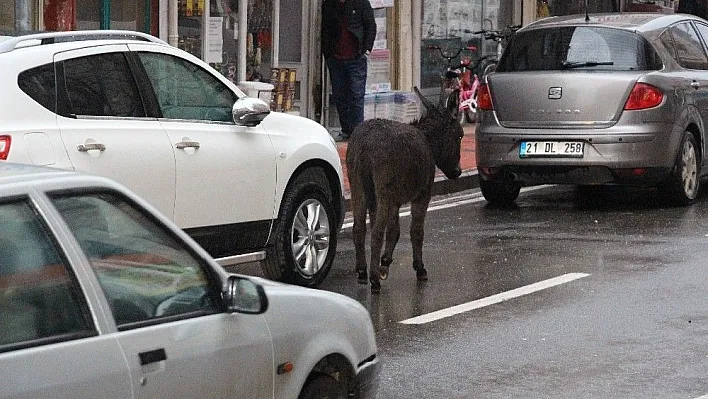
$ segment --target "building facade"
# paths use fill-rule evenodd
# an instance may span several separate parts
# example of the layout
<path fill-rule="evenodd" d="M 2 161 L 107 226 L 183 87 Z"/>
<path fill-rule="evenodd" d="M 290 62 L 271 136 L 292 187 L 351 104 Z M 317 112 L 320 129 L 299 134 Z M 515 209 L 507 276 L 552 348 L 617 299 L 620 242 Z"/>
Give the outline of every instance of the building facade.
<path fill-rule="evenodd" d="M 270 81 L 272 68 L 295 70 L 294 109 L 300 114 L 327 124 L 334 119 L 327 116 L 330 109 L 328 100 L 329 84 L 319 49 L 319 28 L 321 0 L 0 0 L 0 32 L 61 31 L 84 29 L 127 29 L 151 33 L 204 60 L 237 84 L 244 81 Z M 432 45 L 459 47 L 474 43 L 478 52 L 466 56 L 477 57 L 496 51 L 496 45 L 471 32 L 483 29 L 499 29 L 509 25 L 524 25 L 542 17 L 575 13 L 584 11 L 585 0 L 371 0 L 379 30 L 377 37 L 375 64 L 370 68 L 371 90 L 394 90 L 411 91 L 415 85 L 430 93 L 439 87 L 440 73 L 444 70 L 445 60 L 427 48 Z M 588 0 L 588 12 L 608 12 L 632 9 L 635 0 Z M 674 7 L 674 0 L 656 1 L 668 10 Z"/>

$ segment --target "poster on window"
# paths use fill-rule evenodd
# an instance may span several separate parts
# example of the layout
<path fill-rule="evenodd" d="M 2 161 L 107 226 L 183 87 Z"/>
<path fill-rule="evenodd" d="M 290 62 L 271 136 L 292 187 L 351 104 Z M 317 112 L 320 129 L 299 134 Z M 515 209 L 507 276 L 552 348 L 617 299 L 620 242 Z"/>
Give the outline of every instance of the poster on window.
<path fill-rule="evenodd" d="M 223 63 L 223 17 L 209 17 L 208 23 L 207 40 L 206 62 L 211 63 Z"/>

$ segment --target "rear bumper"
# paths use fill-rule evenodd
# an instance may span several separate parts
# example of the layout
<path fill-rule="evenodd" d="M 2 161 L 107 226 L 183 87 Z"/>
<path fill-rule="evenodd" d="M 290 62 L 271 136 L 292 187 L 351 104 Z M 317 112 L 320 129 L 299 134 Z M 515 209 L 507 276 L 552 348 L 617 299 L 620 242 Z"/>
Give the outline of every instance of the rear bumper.
<path fill-rule="evenodd" d="M 575 184 L 582 185 L 613 184 L 633 186 L 654 186 L 666 181 L 671 172 L 671 168 L 658 168 L 612 169 L 602 166 L 515 166 L 504 166 L 497 168 L 482 168 L 479 172 L 480 177 L 485 180 L 501 180 L 518 183 L 522 185 L 559 184 Z"/>
<path fill-rule="evenodd" d="M 601 184 L 654 185 L 662 182 L 669 176 L 674 165 L 684 130 L 676 128 L 676 124 L 663 123 L 648 123 L 642 126 L 642 131 L 637 131 L 635 126 L 622 128 L 617 126 L 608 129 L 564 130 L 508 129 L 497 126 L 481 124 L 476 130 L 476 150 L 477 164 L 481 177 L 487 180 L 503 179 L 516 181 L 524 185 L 547 184 Z M 585 144 L 583 157 L 534 157 L 520 158 L 519 153 L 520 142 L 529 140 L 546 141 L 581 141 Z"/>
<path fill-rule="evenodd" d="M 381 364 L 379 361 L 378 357 L 373 356 L 360 364 L 357 371 L 356 382 L 356 398 L 361 399 L 372 399 L 376 397 L 380 381 L 380 376 Z"/>

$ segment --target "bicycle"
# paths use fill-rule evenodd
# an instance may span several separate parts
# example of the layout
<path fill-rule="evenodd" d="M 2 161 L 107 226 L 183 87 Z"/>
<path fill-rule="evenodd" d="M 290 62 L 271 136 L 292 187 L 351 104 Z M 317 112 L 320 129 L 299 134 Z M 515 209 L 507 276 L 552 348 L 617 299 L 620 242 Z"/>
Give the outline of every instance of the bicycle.
<path fill-rule="evenodd" d="M 468 46 L 460 48 L 450 49 L 444 49 L 438 46 L 429 46 L 428 49 L 435 49 L 439 51 L 441 56 L 447 60 L 446 70 L 442 77 L 439 105 L 449 109 L 448 105 L 455 90 L 459 90 L 458 105 L 458 117 L 461 124 L 464 120 L 470 123 L 476 122 L 477 98 L 477 92 L 481 82 L 479 75 L 473 71 L 479 67 L 480 63 L 486 60 L 489 56 L 482 57 L 476 61 L 473 66 L 471 59 L 467 58 L 461 60 L 458 65 L 452 61 L 457 58 L 463 50 L 467 50 L 471 52 L 477 52 L 477 46 Z"/>
<path fill-rule="evenodd" d="M 502 55 L 504 49 L 515 32 L 521 28 L 521 25 L 510 25 L 500 30 L 486 30 L 486 29 L 475 31 L 465 30 L 465 33 L 479 34 L 483 36 L 485 40 L 492 40 L 496 42 L 496 55 L 487 57 L 487 63 L 483 69 L 482 76 L 483 77 L 494 70 Z"/>

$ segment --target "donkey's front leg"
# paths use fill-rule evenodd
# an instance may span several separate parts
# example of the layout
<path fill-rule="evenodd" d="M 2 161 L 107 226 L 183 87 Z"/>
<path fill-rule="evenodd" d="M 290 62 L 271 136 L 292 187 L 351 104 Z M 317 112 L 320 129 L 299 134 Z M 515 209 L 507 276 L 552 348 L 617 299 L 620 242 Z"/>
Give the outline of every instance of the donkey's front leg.
<path fill-rule="evenodd" d="M 431 197 L 428 196 L 416 201 L 411 204 L 411 223 L 410 232 L 413 254 L 413 267 L 416 272 L 417 280 L 422 281 L 427 280 L 427 272 L 424 266 L 422 256 L 422 249 L 424 237 L 424 222 L 429 202 Z"/>

